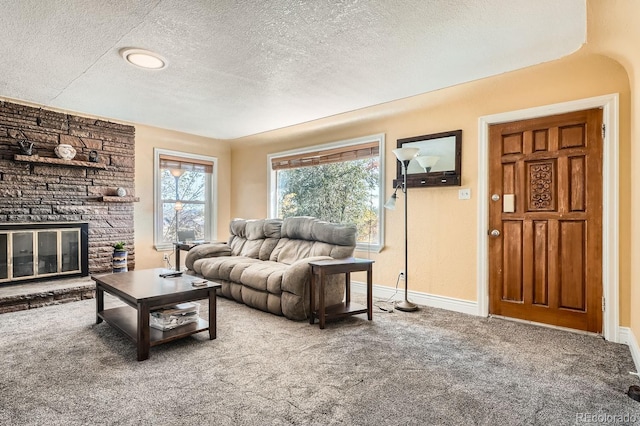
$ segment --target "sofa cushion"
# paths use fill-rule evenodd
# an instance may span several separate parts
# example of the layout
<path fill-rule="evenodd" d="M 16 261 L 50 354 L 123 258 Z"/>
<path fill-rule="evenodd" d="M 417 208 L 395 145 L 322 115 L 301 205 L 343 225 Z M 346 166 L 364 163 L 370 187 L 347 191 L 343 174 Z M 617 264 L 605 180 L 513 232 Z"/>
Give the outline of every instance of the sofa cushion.
<path fill-rule="evenodd" d="M 296 261 L 296 260 L 308 257 L 312 246 L 314 242 L 303 240 L 294 240 L 287 238 L 281 238 L 272 253 L 270 260 L 273 261 L 290 265 Z"/>
<path fill-rule="evenodd" d="M 268 261 L 263 261 L 261 262 L 252 264 L 243 270 L 240 280 L 241 284 L 248 286 L 257 290 L 266 291 L 274 294 L 278 294 L 282 293 L 281 286 L 284 272 L 290 267 L 288 265 L 280 263 Z"/>
<path fill-rule="evenodd" d="M 281 303 L 281 299 L 280 295 L 275 295 L 267 292 L 256 290 L 250 287 L 243 286 L 241 292 L 242 302 L 249 306 L 278 315 L 282 315 Z"/>
<path fill-rule="evenodd" d="M 309 241 L 285 238 L 281 238 L 271 254 L 270 261 L 276 261 L 280 263 L 291 264 L 297 261 L 308 257 L 323 256 L 327 256 L 336 259 L 340 259 L 349 257 L 353 255 L 354 246 L 342 246 L 330 244 L 318 241 Z"/>
<path fill-rule="evenodd" d="M 222 256 L 229 256 L 231 252 L 230 248 L 227 244 L 221 243 L 212 243 L 210 244 L 203 244 L 197 245 L 191 248 L 187 253 L 185 260 L 185 266 L 189 269 L 194 270 L 194 262 L 202 258 L 206 258 Z M 195 271 L 199 273 L 199 271 Z"/>
<path fill-rule="evenodd" d="M 230 234 L 228 243 L 231 249 L 231 256 L 240 256 L 244 245 L 247 241 L 246 236 L 246 220 L 240 219 L 235 219 L 230 222 L 229 228 Z"/>
<path fill-rule="evenodd" d="M 244 257 L 248 257 L 258 259 L 259 257 L 260 249 L 263 243 L 264 239 L 255 240 L 251 240 L 247 239 L 243 245 L 239 255 Z"/>
<path fill-rule="evenodd" d="M 259 220 L 246 220 L 245 232 L 247 240 L 255 240 L 269 238 L 280 238 L 281 234 L 281 230 L 282 220 L 278 219 L 261 219 Z"/>
<path fill-rule="evenodd" d="M 264 219 L 264 225 L 263 229 L 265 238 L 269 238 L 280 239 L 281 237 L 281 228 L 283 223 L 283 219 Z"/>
<path fill-rule="evenodd" d="M 243 219 L 233 219 L 230 223 L 229 227 L 230 231 L 230 235 L 237 236 L 244 238 L 246 238 L 246 223 L 247 221 Z"/>
<path fill-rule="evenodd" d="M 262 262 L 256 259 L 238 256 L 232 256 L 230 257 L 221 257 L 198 259 L 194 264 L 194 270 L 205 278 L 214 281 L 217 279 L 241 283 L 240 279 L 244 270 L 252 264 Z"/>
<path fill-rule="evenodd" d="M 356 241 L 357 226 L 350 224 L 343 224 L 331 223 L 310 217 L 290 217 L 283 220 L 281 231 L 281 236 L 284 238 L 323 242 L 336 245 L 355 247 Z"/>
<path fill-rule="evenodd" d="M 273 250 L 276 246 L 281 234 L 280 232 L 282 221 L 279 219 L 263 219 L 257 220 L 233 219 L 230 225 L 230 234 L 229 243 L 231 255 L 247 257 L 265 260 L 269 259 Z"/>
<path fill-rule="evenodd" d="M 281 238 L 271 254 L 270 260 L 282 263 L 291 264 L 301 259 L 311 256 L 329 256 L 335 258 L 345 258 L 352 255 L 356 244 L 356 226 L 330 223 L 309 217 L 290 217 L 283 220 L 281 231 Z"/>
<path fill-rule="evenodd" d="M 258 257 L 261 260 L 268 261 L 280 238 L 266 238 L 261 245 Z"/>

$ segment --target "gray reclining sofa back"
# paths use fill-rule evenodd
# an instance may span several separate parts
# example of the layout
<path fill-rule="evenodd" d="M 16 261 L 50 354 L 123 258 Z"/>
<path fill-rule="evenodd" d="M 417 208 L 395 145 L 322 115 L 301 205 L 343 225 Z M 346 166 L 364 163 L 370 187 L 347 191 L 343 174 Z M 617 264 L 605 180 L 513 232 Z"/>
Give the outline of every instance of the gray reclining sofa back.
<path fill-rule="evenodd" d="M 290 217 L 283 220 L 277 219 L 246 220 L 237 218 L 230 223 L 230 237 L 228 243 L 203 244 L 193 248 L 188 252 L 185 262 L 187 269 L 205 278 L 222 284 L 221 295 L 255 308 L 296 320 L 309 318 L 310 261 L 326 259 L 340 259 L 353 256 L 356 244 L 356 225 L 333 224 L 309 217 Z M 327 306 L 342 302 L 344 294 L 344 275 L 332 275 L 326 277 L 325 301 Z"/>

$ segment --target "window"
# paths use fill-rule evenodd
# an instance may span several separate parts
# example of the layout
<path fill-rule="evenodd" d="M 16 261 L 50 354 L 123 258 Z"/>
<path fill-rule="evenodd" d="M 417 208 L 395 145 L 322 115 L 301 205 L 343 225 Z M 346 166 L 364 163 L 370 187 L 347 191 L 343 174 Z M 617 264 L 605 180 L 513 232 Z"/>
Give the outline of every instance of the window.
<path fill-rule="evenodd" d="M 269 155 L 270 216 L 283 218 L 293 216 L 312 216 L 330 222 L 356 224 L 358 229 L 357 245 L 360 250 L 369 249 L 379 251 L 383 245 L 383 211 L 382 207 L 383 189 L 380 183 L 384 174 L 382 153 L 384 153 L 384 134 L 379 134 L 362 138 L 306 148 L 301 150 L 283 152 Z"/>
<path fill-rule="evenodd" d="M 216 181 L 216 165 L 217 159 L 204 156 L 156 149 L 154 150 L 155 188 L 155 245 L 157 250 L 166 250 L 172 248 L 172 243 L 178 240 L 178 233 L 193 233 L 193 240 L 215 240 L 215 213 L 217 209 L 215 193 Z"/>

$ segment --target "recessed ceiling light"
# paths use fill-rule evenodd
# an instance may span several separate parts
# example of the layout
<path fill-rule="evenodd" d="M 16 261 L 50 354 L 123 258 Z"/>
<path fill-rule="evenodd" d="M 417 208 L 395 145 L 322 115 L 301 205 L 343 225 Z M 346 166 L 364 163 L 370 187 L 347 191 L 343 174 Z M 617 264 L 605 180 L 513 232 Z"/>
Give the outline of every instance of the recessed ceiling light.
<path fill-rule="evenodd" d="M 159 70 L 165 68 L 167 65 L 167 61 L 162 56 L 150 51 L 142 49 L 125 48 L 120 50 L 121 56 L 129 63 L 141 68 L 153 70 Z"/>

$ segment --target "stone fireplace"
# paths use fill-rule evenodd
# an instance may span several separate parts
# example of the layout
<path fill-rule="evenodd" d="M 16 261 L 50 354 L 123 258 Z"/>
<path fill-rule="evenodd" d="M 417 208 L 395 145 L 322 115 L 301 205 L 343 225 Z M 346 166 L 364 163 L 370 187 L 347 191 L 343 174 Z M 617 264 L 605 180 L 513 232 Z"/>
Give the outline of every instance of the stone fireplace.
<path fill-rule="evenodd" d="M 8 102 L 0 101 L 0 225 L 33 224 L 50 224 L 54 228 L 60 223 L 85 223 L 87 227 L 87 267 L 89 273 L 111 271 L 113 243 L 124 241 L 128 250 L 128 269 L 135 269 L 133 207 L 137 200 L 134 187 L 135 167 L 135 128 L 131 126 L 56 112 Z M 54 150 L 58 144 L 70 144 L 78 152 L 72 160 L 62 160 L 56 157 Z M 33 156 L 23 155 L 19 145 L 20 141 L 33 142 Z M 98 156 L 97 161 L 88 161 L 92 150 Z M 118 188 L 124 188 L 126 196 L 117 196 Z"/>

